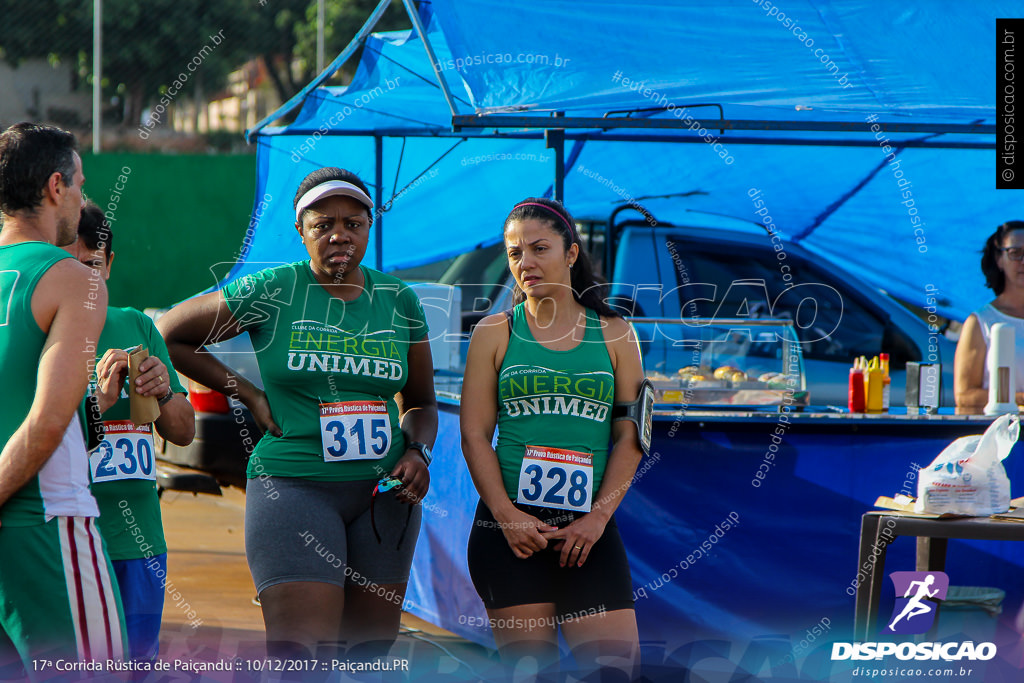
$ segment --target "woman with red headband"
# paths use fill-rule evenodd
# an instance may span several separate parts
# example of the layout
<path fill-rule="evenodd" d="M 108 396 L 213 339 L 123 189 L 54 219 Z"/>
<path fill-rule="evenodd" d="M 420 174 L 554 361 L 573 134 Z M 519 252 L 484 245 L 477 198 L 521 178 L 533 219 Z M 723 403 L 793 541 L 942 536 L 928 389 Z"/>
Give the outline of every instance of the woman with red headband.
<path fill-rule="evenodd" d="M 288 659 L 373 657 L 385 654 L 395 640 L 420 521 L 420 506 L 412 505 L 426 494 L 429 482 L 428 465 L 438 423 L 425 314 L 414 292 L 398 279 L 362 265 L 373 220 L 373 203 L 364 183 L 352 173 L 335 167 L 312 171 L 300 185 L 294 199 L 295 228 L 310 258 L 266 269 L 231 282 L 222 291 L 193 298 L 170 311 L 158 322 L 176 366 L 185 374 L 244 403 L 264 432 L 249 460 L 245 520 L 246 554 L 262 606 L 270 655 Z M 201 347 L 245 332 L 250 334 L 259 364 L 263 390 L 233 372 Z M 340 641 L 351 646 L 347 653 L 336 652 Z"/>
<path fill-rule="evenodd" d="M 613 405 L 636 400 L 644 378 L 639 349 L 630 326 L 604 302 L 574 222 L 560 202 L 530 197 L 514 207 L 504 223 L 504 238 L 508 262 L 516 284 L 516 304 L 511 311 L 487 317 L 475 329 L 468 353 L 461 404 L 462 449 L 481 498 L 469 542 L 468 559 L 472 580 L 485 605 L 502 657 L 521 665 L 521 657 L 534 657 L 541 671 L 558 664 L 558 625 L 578 664 L 584 671 L 610 665 L 633 677 L 640 653 L 628 561 L 613 515 L 634 475 L 642 455 L 635 427 L 627 422 L 611 420 Z M 491 446 L 496 425 L 498 430 L 497 449 Z"/>

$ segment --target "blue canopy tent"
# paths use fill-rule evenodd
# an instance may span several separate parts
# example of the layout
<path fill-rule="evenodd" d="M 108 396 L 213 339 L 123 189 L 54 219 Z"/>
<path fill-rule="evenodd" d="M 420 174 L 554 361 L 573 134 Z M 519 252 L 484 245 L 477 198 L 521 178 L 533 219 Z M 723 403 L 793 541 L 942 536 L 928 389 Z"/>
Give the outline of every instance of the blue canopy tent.
<path fill-rule="evenodd" d="M 387 210 L 370 257 L 386 270 L 423 264 L 495 242 L 507 208 L 526 194 L 552 194 L 557 151 L 545 147 L 545 129 L 565 130 L 564 198 L 576 216 L 603 220 L 615 206 L 637 197 L 663 223 L 743 226 L 762 235 L 748 191 L 758 188 L 782 234 L 912 303 L 925 304 L 924 284 L 948 272 L 939 287 L 945 314 L 961 318 L 987 298 L 977 261 L 982 240 L 996 225 L 1017 215 L 1013 191 L 995 191 L 994 17 L 1013 13 L 1009 3 L 938 6 L 926 0 L 891 5 L 869 1 L 768 3 L 734 2 L 710 11 L 698 2 L 587 2 L 524 2 L 498 8 L 483 0 L 439 0 L 409 10 L 429 39 L 425 45 L 416 31 L 367 35 L 358 74 L 347 87 L 319 87 L 354 51 L 356 43 L 292 101 L 247 134 L 259 144 L 259 189 L 290 192 L 315 165 L 342 164 L 372 180 Z M 281 259 L 288 201 L 277 201 L 259 218 L 255 237 L 233 276 Z M 264 125 L 300 105 L 296 122 L 281 128 Z M 440 230 L 422 229 L 427 215 Z"/>
<path fill-rule="evenodd" d="M 604 220 L 615 206 L 638 200 L 664 223 L 749 230 L 751 240 L 766 239 L 750 195 L 758 189 L 783 235 L 909 302 L 925 305 L 925 284 L 939 287 L 942 313 L 961 318 L 988 298 L 977 262 L 983 239 L 1000 223 L 1018 216 L 1016 192 L 995 190 L 995 20 L 1016 10 L 1010 2 L 960 4 L 913 0 L 894 4 L 861 0 L 794 0 L 782 6 L 763 0 L 722 3 L 535 0 L 499 4 L 482 0 L 405 1 L 413 31 L 370 34 L 388 2 L 383 0 L 353 44 L 299 95 L 246 134 L 258 144 L 258 200 L 269 200 L 229 280 L 272 264 L 306 257 L 294 235 L 291 195 L 308 171 L 327 164 L 349 168 L 371 183 L 381 213 L 366 259 L 385 271 L 425 264 L 497 242 L 506 212 L 528 194 L 562 197 L 576 217 Z M 444 490 L 439 514 L 426 514 L 409 593 L 409 610 L 469 638 L 486 641 L 486 632 L 467 625 L 466 615 L 483 615 L 462 563 L 475 494 L 460 458 L 457 422 L 444 414 L 436 451 L 453 457 L 434 463 L 433 479 Z M 742 598 L 722 599 L 698 586 L 677 583 L 649 603 L 647 618 L 751 638 L 778 627 L 767 615 L 786 601 L 769 599 L 756 611 Z M 638 585 L 678 559 L 659 555 L 659 537 L 642 529 L 653 521 L 671 530 L 680 494 L 661 476 L 645 481 L 622 511 L 644 550 L 633 558 Z M 824 609 L 853 609 L 842 590 L 853 576 L 854 550 L 849 548 L 850 569 L 826 588 L 811 585 L 818 574 L 847 562 L 840 552 L 788 578 L 776 577 L 769 566 L 745 571 L 744 583 L 768 574 Z M 725 516 L 707 508 L 700 523 L 669 533 L 670 546 L 693 547 Z M 843 514 L 853 519 L 875 499 L 877 482 L 857 475 Z M 365 48 L 356 75 L 345 88 L 321 85 L 363 44 Z M 786 475 L 825 492 L 834 484 L 805 462 Z M 705 564 L 708 572 L 744 562 L 736 549 L 720 548 L 720 557 Z M 804 518 L 808 540 L 823 546 L 830 531 Z M 898 488 L 906 466 L 873 461 Z M 298 107 L 295 122 L 278 128 L 268 124 Z M 781 485 L 766 510 L 784 505 L 786 488 Z M 703 445 L 705 449 L 747 447 L 735 442 Z M 691 485 L 685 495 L 702 495 Z"/>

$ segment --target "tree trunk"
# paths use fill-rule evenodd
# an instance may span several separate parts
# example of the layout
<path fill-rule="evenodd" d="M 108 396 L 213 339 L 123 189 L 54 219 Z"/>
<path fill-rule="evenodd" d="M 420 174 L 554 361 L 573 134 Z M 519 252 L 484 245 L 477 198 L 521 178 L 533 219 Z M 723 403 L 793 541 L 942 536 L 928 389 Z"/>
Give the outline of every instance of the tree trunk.
<path fill-rule="evenodd" d="M 124 127 L 129 128 L 134 128 L 142 125 L 141 120 L 141 115 L 144 104 L 144 99 L 143 95 L 144 89 L 143 84 L 139 83 L 134 83 L 129 86 L 126 101 L 126 111 L 124 123 Z"/>
<path fill-rule="evenodd" d="M 279 98 L 282 103 L 286 102 L 294 93 L 294 91 L 289 92 L 289 87 L 285 84 L 276 66 L 274 56 L 261 55 L 261 59 L 273 83 L 276 92 Z"/>
<path fill-rule="evenodd" d="M 193 133 L 197 135 L 201 133 L 200 126 L 200 122 L 203 116 L 203 111 L 206 107 L 204 100 L 203 77 L 202 70 L 196 74 L 194 96 L 193 129 Z"/>

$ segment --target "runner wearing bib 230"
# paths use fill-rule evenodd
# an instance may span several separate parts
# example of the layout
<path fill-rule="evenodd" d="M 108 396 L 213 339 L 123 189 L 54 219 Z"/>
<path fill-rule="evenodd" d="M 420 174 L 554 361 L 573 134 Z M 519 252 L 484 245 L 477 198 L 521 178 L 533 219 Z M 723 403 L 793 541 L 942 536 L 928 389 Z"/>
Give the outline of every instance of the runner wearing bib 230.
<path fill-rule="evenodd" d="M 481 498 L 468 545 L 470 575 L 491 619 L 491 627 L 503 658 L 515 662 L 517 676 L 528 661 L 539 667 L 538 674 L 558 665 L 558 623 L 584 674 L 600 666 L 619 669 L 632 679 L 639 651 L 628 561 L 613 515 L 635 472 L 641 456 L 635 428 L 612 420 L 613 404 L 635 400 L 643 378 L 639 350 L 630 327 L 602 301 L 572 219 L 558 202 L 530 198 L 517 205 L 506 220 L 504 235 L 509 266 L 516 282 L 518 304 L 509 312 L 485 318 L 474 331 L 468 355 L 461 404 L 462 448 Z M 495 427 L 499 430 L 496 450 L 490 447 Z"/>
<path fill-rule="evenodd" d="M 168 357 L 165 343 L 149 316 L 132 308 L 109 307 L 103 330 L 96 345 L 97 360 L 92 386 L 96 388 L 104 423 L 105 437 L 90 454 L 91 489 L 100 509 L 99 523 L 118 581 L 132 660 L 155 660 L 158 653 L 166 581 L 167 559 L 156 479 L 156 451 L 152 424 L 136 425 L 131 422 L 128 390 L 157 398 L 161 409 L 155 426 L 161 436 L 182 447 L 192 442 L 195 429 L 195 415 Z M 105 281 L 109 279 L 114 256 L 112 230 L 101 209 L 88 201 L 78 225 L 78 241 L 65 249 Z M 127 354 L 125 349 L 141 344 L 151 356 L 142 362 L 135 387 L 127 386 Z"/>

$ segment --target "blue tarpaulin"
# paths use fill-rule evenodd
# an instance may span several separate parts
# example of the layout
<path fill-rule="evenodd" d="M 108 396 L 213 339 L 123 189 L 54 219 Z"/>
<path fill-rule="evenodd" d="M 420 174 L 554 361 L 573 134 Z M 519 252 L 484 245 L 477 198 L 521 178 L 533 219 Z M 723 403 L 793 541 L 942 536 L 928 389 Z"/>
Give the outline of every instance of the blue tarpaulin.
<path fill-rule="evenodd" d="M 964 134 L 962 126 L 995 124 L 995 17 L 1013 15 L 1014 3 L 825 1 L 705 3 L 691 2 L 492 2 L 443 0 L 419 3 L 419 12 L 457 114 L 588 117 L 622 117 L 697 121 L 697 129 L 662 131 L 657 143 L 648 129 L 568 129 L 565 201 L 576 216 L 604 220 L 615 206 L 637 198 L 663 222 L 749 229 L 754 240 L 763 235 L 749 194 L 759 189 L 774 225 L 785 235 L 910 302 L 925 304 L 924 284 L 936 284 L 945 313 L 962 318 L 987 298 L 977 256 L 985 236 L 1001 223 L 1017 216 L 1016 191 L 995 191 L 994 134 Z M 300 179 L 315 166 L 346 166 L 372 182 L 375 174 L 374 135 L 382 138 L 384 269 L 428 263 L 497 240 L 506 211 L 522 196 L 550 193 L 555 162 L 536 129 L 452 129 L 452 114 L 416 32 L 372 34 L 351 85 L 312 89 L 292 125 L 259 129 L 259 187 L 276 198 L 260 218 L 252 244 L 236 275 L 301 253 L 301 244 L 290 238 L 290 201 Z M 760 122 L 751 130 L 715 130 L 719 110 L 706 104 L 720 104 L 725 120 Z M 871 132 L 871 124 L 924 126 L 928 132 Z M 806 129 L 832 122 L 853 124 L 833 132 Z"/>

